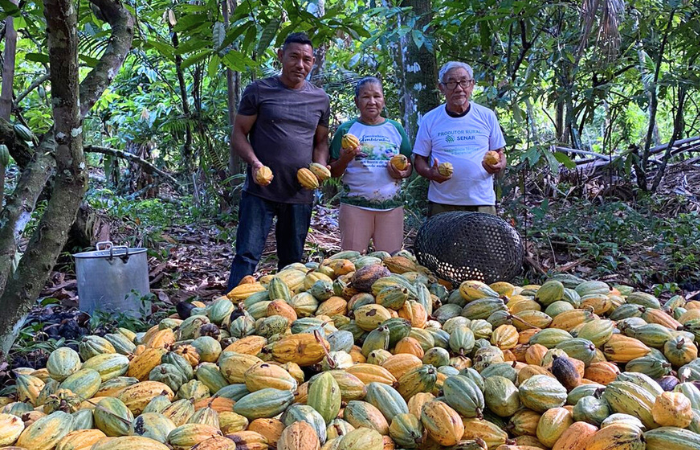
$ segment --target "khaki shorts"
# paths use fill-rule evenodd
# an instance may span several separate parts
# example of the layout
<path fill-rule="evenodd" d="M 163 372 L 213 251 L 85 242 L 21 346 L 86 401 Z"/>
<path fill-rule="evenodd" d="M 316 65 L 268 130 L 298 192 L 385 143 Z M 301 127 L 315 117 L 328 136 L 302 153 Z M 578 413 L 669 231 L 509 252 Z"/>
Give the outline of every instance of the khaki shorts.
<path fill-rule="evenodd" d="M 438 214 L 446 212 L 459 211 L 465 211 L 480 212 L 489 214 L 493 215 L 497 215 L 496 207 L 492 205 L 479 206 L 471 205 L 450 205 L 435 203 L 429 201 L 428 206 L 428 212 L 427 216 L 431 217 Z"/>

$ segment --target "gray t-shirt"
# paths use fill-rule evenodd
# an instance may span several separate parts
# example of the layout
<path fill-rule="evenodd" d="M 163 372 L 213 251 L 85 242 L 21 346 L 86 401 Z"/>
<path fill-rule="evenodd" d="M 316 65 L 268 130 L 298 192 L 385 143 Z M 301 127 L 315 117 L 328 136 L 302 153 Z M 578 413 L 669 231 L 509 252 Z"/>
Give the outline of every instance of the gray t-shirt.
<path fill-rule="evenodd" d="M 308 167 L 312 160 L 315 134 L 318 126 L 328 127 L 330 114 L 329 97 L 324 91 L 307 82 L 301 89 L 291 89 L 282 84 L 278 76 L 253 81 L 245 90 L 242 96 L 238 111 L 242 115 L 258 115 L 249 135 L 249 140 L 257 158 L 272 170 L 274 177 L 270 185 L 263 187 L 253 182 L 250 165 L 248 168 L 244 190 L 249 193 L 274 202 L 302 204 L 313 202 L 312 191 L 303 189 L 296 179 L 297 170 L 303 167 Z"/>

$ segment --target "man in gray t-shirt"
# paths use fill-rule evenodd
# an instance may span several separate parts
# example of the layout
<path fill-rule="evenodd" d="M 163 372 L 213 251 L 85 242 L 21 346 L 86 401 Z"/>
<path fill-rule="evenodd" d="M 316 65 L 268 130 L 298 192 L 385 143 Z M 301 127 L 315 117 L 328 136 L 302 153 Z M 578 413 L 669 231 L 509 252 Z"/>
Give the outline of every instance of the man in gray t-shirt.
<path fill-rule="evenodd" d="M 309 83 L 306 78 L 314 63 L 313 48 L 310 40 L 304 33 L 293 33 L 288 36 L 277 55 L 283 67 L 280 75 L 255 81 L 245 88 L 234 125 L 232 138 L 234 149 L 248 165 L 243 192 L 239 207 L 239 221 L 236 240 L 236 250 L 228 282 L 228 290 L 237 286 L 241 279 L 255 271 L 274 217 L 277 217 L 276 235 L 278 263 L 279 268 L 301 260 L 304 244 L 310 223 L 313 199 L 312 191 L 302 189 L 296 178 L 297 170 L 314 162 L 327 165 L 328 155 L 329 98 L 325 92 Z M 273 175 L 272 183 L 263 186 L 257 183 L 255 173 L 264 166 L 270 167 Z"/>

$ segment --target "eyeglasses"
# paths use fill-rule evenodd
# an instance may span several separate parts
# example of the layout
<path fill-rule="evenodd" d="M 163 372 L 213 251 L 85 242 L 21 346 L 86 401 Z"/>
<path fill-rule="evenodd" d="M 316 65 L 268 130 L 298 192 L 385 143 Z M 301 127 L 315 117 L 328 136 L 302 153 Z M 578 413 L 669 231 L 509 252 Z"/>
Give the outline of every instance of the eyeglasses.
<path fill-rule="evenodd" d="M 444 82 L 441 83 L 449 89 L 452 90 L 456 89 L 457 85 L 458 85 L 464 89 L 466 89 L 471 86 L 475 84 L 475 80 L 471 80 L 450 81 Z"/>

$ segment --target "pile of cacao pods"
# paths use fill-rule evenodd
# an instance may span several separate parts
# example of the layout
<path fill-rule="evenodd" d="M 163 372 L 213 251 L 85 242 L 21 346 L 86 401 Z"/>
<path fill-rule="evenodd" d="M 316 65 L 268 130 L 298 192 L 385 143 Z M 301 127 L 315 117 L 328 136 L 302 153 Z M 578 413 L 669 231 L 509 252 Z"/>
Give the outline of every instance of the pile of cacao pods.
<path fill-rule="evenodd" d="M 515 286 L 502 281 L 489 285 L 473 280 L 451 287 L 420 266 L 409 252 L 395 254 L 341 252 L 319 263 L 294 264 L 271 276 L 249 277 L 225 296 L 207 303 L 180 304 L 179 312 L 142 334 L 120 328 L 118 333 L 83 337 L 76 351 L 64 346 L 52 352 L 44 369 L 16 368 L 16 396 L 0 398 L 0 447 L 33 450 L 154 450 L 158 449 L 327 450 L 455 449 L 654 450 L 700 449 L 700 369 L 695 341 L 700 335 L 700 303 L 675 296 L 662 303 L 654 295 L 598 281 L 585 281 L 571 275 L 556 275 L 540 285 Z"/>

